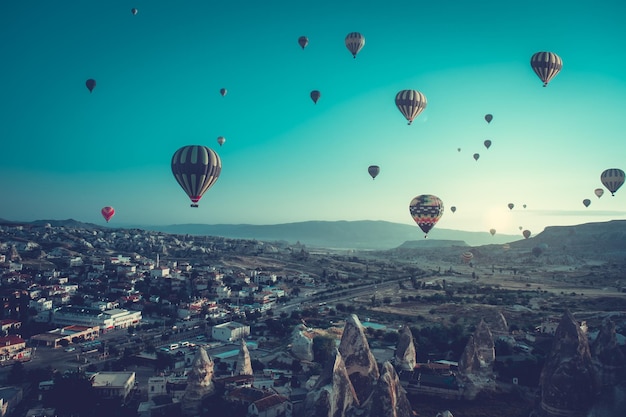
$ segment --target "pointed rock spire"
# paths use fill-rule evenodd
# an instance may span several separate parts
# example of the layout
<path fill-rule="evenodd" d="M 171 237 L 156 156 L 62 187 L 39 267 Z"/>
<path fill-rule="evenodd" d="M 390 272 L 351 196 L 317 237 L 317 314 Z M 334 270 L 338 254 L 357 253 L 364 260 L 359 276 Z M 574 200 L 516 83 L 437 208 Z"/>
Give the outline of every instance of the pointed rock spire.
<path fill-rule="evenodd" d="M 181 403 L 181 408 L 182 414 L 186 417 L 192 417 L 199 416 L 201 411 L 201 405 L 204 398 L 214 393 L 213 377 L 214 369 L 214 364 L 203 347 L 200 347 L 197 352 L 192 362 L 191 369 L 188 375 L 187 384 Z"/>
<path fill-rule="evenodd" d="M 395 354 L 395 362 L 402 370 L 411 371 L 416 367 L 416 350 L 412 333 L 408 325 L 404 325 L 399 334 L 399 338 Z"/>
<path fill-rule="evenodd" d="M 253 370 L 251 364 L 251 360 L 248 348 L 247 349 L 247 344 L 244 338 L 241 339 L 241 342 L 235 372 L 235 374 L 240 375 L 253 375 Z"/>

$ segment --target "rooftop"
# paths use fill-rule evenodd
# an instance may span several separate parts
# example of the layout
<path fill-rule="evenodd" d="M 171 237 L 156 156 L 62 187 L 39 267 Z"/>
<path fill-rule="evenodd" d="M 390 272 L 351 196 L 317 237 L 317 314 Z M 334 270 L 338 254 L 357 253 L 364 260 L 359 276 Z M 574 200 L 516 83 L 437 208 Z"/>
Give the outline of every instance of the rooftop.
<path fill-rule="evenodd" d="M 92 378 L 92 385 L 94 388 L 105 387 L 121 387 L 125 386 L 128 380 L 135 377 L 135 372 L 97 372 Z"/>

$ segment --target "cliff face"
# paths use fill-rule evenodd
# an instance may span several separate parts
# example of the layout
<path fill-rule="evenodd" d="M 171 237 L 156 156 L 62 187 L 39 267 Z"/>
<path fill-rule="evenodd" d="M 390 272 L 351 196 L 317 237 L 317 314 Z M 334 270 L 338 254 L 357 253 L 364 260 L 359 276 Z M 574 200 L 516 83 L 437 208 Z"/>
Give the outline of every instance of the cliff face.
<path fill-rule="evenodd" d="M 542 414 L 549 417 L 563 416 L 578 417 L 586 416 L 593 403 L 598 392 L 598 386 L 597 375 L 593 366 L 587 337 L 571 313 L 566 310 L 556 330 L 553 346 L 547 358 L 540 377 L 541 407 Z"/>
<path fill-rule="evenodd" d="M 592 362 L 597 373 L 601 384 L 606 387 L 622 382 L 626 380 L 626 359 L 624 355 L 617 344 L 615 327 L 615 323 L 607 317 L 603 320 L 601 328 L 596 338 L 591 345 Z"/>
<path fill-rule="evenodd" d="M 235 370 L 235 374 L 240 375 L 253 375 L 253 370 L 251 365 L 251 361 L 249 351 L 246 343 L 244 339 L 241 339 L 241 343 L 237 361 L 236 369 Z"/>
<path fill-rule="evenodd" d="M 412 409 L 403 389 L 401 386 L 399 378 L 394 368 L 391 363 L 385 362 L 382 367 L 382 372 L 372 396 L 370 400 L 369 417 L 408 417 L 413 415 Z"/>
<path fill-rule="evenodd" d="M 204 348 L 200 347 L 197 352 L 192 363 L 191 370 L 188 375 L 187 386 L 181 402 L 181 408 L 182 414 L 186 417 L 192 417 L 199 416 L 201 411 L 201 403 L 204 398 L 214 393 L 213 377 L 214 371 L 214 364 Z"/>
<path fill-rule="evenodd" d="M 485 322 L 482 319 L 473 334 L 470 338 L 458 363 L 459 379 L 465 386 L 465 396 L 469 399 L 474 399 L 481 391 L 493 391 L 495 388 L 495 377 L 493 369 L 493 365 L 495 360 L 495 347 L 491 331 Z"/>
<path fill-rule="evenodd" d="M 411 371 L 416 367 L 416 351 L 413 336 L 410 329 L 407 325 L 404 325 L 399 334 L 399 338 L 395 354 L 395 362 L 402 370 Z"/>

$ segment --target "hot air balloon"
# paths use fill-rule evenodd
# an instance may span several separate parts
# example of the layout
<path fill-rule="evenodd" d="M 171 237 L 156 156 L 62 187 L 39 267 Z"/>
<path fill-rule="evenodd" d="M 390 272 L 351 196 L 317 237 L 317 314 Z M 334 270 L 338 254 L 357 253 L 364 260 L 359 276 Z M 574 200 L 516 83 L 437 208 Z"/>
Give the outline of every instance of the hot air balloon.
<path fill-rule="evenodd" d="M 313 90 L 312 92 L 311 90 L 310 96 L 314 103 L 315 105 L 321 96 L 321 93 L 317 90 Z"/>
<path fill-rule="evenodd" d="M 496 229 L 492 229 L 494 228 L 490 229 L 490 231 L 489 231 L 492 236 L 495 235 L 496 231 Z"/>
<path fill-rule="evenodd" d="M 452 213 L 455 213 L 457 208 L 455 207 L 457 206 L 451 206 L 451 207 L 450 209 Z"/>
<path fill-rule="evenodd" d="M 490 123 L 492 121 L 493 117 L 493 115 L 491 114 L 486 114 L 484 117 L 484 119 L 488 122 L 486 123 Z"/>
<path fill-rule="evenodd" d="M 562 68 L 562 59 L 557 54 L 550 52 L 536 52 L 531 58 L 530 64 L 532 68 L 537 75 L 543 82 L 543 86 L 546 87 L 551 80 L 559 73 Z"/>
<path fill-rule="evenodd" d="M 101 208 L 101 213 L 103 217 L 106 221 L 108 223 L 110 219 L 114 216 L 115 212 L 115 209 L 112 207 L 108 206 Z"/>
<path fill-rule="evenodd" d="M 224 97 L 227 93 L 227 89 L 225 88 L 221 88 L 220 91 L 221 96 Z"/>
<path fill-rule="evenodd" d="M 226 140 L 223 136 L 219 136 L 217 139 L 217 141 L 220 146 L 220 147 L 224 144 Z"/>
<path fill-rule="evenodd" d="M 471 262 L 474 256 L 474 254 L 470 251 L 466 251 L 461 254 L 461 258 L 464 263 L 468 263 Z"/>
<path fill-rule="evenodd" d="M 523 205 L 524 210 L 527 206 L 526 204 L 523 204 Z"/>
<path fill-rule="evenodd" d="M 397 107 L 407 120 L 410 126 L 413 121 L 427 106 L 427 99 L 421 92 L 414 90 L 402 90 L 395 96 L 395 103 Z"/>
<path fill-rule="evenodd" d="M 520 226 L 518 227 L 520 231 L 523 229 L 523 226 Z"/>
<path fill-rule="evenodd" d="M 602 197 L 603 193 L 604 195 L 604 190 L 601 188 L 597 188 L 594 190 L 594 194 L 599 198 Z"/>
<path fill-rule="evenodd" d="M 460 152 L 461 152 L 461 148 L 457 148 L 457 151 Z"/>
<path fill-rule="evenodd" d="M 221 172 L 221 160 L 218 154 L 208 147 L 199 145 L 191 145 L 182 147 L 175 152 L 172 158 L 171 165 L 172 173 L 179 184 L 187 194 L 192 202 L 191 207 L 198 207 L 198 202 L 209 188 L 215 184 Z"/>
<path fill-rule="evenodd" d="M 479 161 L 478 160 L 480 157 L 481 156 L 477 153 L 476 152 L 473 156 L 473 159 L 474 157 L 475 161 Z"/>
<path fill-rule="evenodd" d="M 368 172 L 372 178 L 373 179 L 375 179 L 378 174 L 379 174 L 380 170 L 379 166 L 375 165 L 372 165 L 368 167 Z"/>
<path fill-rule="evenodd" d="M 506 206 L 511 210 L 514 208 L 514 204 L 513 203 L 510 203 Z"/>
<path fill-rule="evenodd" d="M 525 239 L 527 239 L 531 236 L 531 232 L 528 230 L 524 230 L 522 233 Z"/>
<path fill-rule="evenodd" d="M 625 180 L 625 174 L 623 170 L 616 168 L 611 168 L 613 169 L 608 169 L 602 172 L 601 177 L 601 182 L 611 193 L 613 197 L 614 194 L 623 184 Z"/>
<path fill-rule="evenodd" d="M 432 229 L 439 220 L 443 214 L 444 209 L 442 200 L 433 195 L 419 195 L 412 199 L 409 206 L 410 213 L 413 219 L 425 234 L 426 238 L 428 233 Z"/>
<path fill-rule="evenodd" d="M 491 140 L 485 140 L 484 142 L 484 146 L 488 149 L 489 149 L 492 143 Z"/>
<path fill-rule="evenodd" d="M 304 51 L 305 48 L 308 44 L 308 38 L 305 36 L 300 36 L 298 39 L 298 43 Z"/>
<path fill-rule="evenodd" d="M 348 49 L 352 54 L 355 59 L 356 56 L 365 44 L 365 40 L 364 36 L 357 32 L 351 32 L 346 36 L 345 40 L 345 44 Z"/>
<path fill-rule="evenodd" d="M 93 79 L 88 79 L 85 84 L 89 91 L 92 92 L 96 85 L 96 81 Z"/>
<path fill-rule="evenodd" d="M 590 203 L 591 205 L 591 200 L 589 199 L 585 199 L 583 200 L 583 204 L 585 207 L 589 207 Z"/>
<path fill-rule="evenodd" d="M 131 11 L 132 14 L 135 15 L 138 13 L 138 9 L 134 8 L 132 8 Z"/>

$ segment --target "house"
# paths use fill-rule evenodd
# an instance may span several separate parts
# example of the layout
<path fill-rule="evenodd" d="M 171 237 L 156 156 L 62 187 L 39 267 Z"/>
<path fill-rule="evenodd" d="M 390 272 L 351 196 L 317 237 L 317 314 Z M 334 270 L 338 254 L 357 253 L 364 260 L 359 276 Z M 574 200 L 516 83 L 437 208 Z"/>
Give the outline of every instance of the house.
<path fill-rule="evenodd" d="M 253 402 L 249 405 L 247 415 L 249 417 L 276 417 L 281 416 L 290 417 L 292 409 L 291 404 L 287 398 L 276 394 L 271 394 L 271 395 L 264 397 Z"/>
<path fill-rule="evenodd" d="M 4 337 L 0 337 L 0 364 L 4 365 L 12 363 L 16 361 L 21 362 L 27 361 L 31 359 L 32 348 L 26 346 L 25 340 L 18 336 L 13 335 L 9 335 Z"/>
<path fill-rule="evenodd" d="M 135 372 L 98 372 L 92 376 L 91 380 L 92 386 L 97 396 L 104 399 L 118 399 L 123 403 L 127 400 L 135 385 L 135 381 L 136 377 Z"/>
<path fill-rule="evenodd" d="M 8 334 L 10 330 L 16 330 L 20 328 L 21 326 L 21 321 L 10 319 L 2 319 L 0 322 L 1 329 L 0 334 L 4 335 Z"/>
<path fill-rule="evenodd" d="M 212 328 L 212 338 L 216 340 L 228 342 L 232 342 L 240 339 L 245 338 L 250 335 L 250 326 L 242 324 L 237 322 L 232 321 L 217 325 Z"/>

